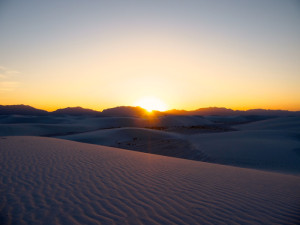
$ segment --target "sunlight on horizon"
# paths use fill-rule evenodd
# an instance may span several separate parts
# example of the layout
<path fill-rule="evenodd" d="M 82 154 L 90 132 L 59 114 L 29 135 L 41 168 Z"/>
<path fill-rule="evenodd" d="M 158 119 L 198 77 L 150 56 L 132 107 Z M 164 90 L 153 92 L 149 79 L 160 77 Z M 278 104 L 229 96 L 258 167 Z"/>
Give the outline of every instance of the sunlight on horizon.
<path fill-rule="evenodd" d="M 161 100 L 155 97 L 144 97 L 140 99 L 134 104 L 134 106 L 138 106 L 142 108 L 147 110 L 148 112 L 152 112 L 153 110 L 160 111 L 162 112 L 167 110 L 167 105 Z"/>
<path fill-rule="evenodd" d="M 131 105 L 144 96 L 156 96 L 159 100 L 142 100 L 137 104 L 151 110 L 182 109 L 189 110 L 211 106 L 244 109 L 258 108 L 275 109 L 300 110 L 299 68 L 300 50 L 299 46 L 300 28 L 300 15 L 296 2 L 291 0 L 279 1 L 266 0 L 240 1 L 231 0 L 225 1 L 137 1 L 133 4 L 129 4 L 125 1 L 67 1 L 29 1 L 5 1 L 1 6 L 0 27 L 1 31 L 0 54 L 0 105 L 24 104 L 53 111 L 58 108 L 78 106 L 100 110 L 122 105 Z"/>

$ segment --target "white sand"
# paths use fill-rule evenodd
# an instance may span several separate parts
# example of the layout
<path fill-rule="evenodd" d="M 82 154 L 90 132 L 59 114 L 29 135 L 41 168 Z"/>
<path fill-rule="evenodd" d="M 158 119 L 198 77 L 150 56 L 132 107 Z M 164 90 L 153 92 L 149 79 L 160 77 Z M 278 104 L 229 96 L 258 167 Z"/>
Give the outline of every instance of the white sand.
<path fill-rule="evenodd" d="M 188 135 L 161 131 L 139 128 L 142 127 L 159 127 L 163 126 L 170 127 L 176 127 L 167 130 L 180 130 L 182 126 L 204 126 L 213 124 L 208 119 L 219 122 L 232 123 L 244 122 L 252 117 L 232 116 L 228 117 L 214 116 L 209 117 L 187 116 L 163 116 L 158 118 L 116 117 L 101 117 L 81 116 L 77 117 L 69 116 L 58 117 L 52 116 L 24 116 L 13 115 L 9 116 L 0 116 L 0 136 L 28 135 L 33 136 L 53 136 L 76 141 L 122 148 L 157 154 L 211 162 L 242 167 L 259 169 L 294 174 L 300 174 L 300 117 L 282 117 L 233 126 L 240 131 L 217 133 L 198 133 L 193 135 L 193 132 L 198 132 L 198 129 L 184 128 L 192 133 Z M 202 132 L 209 132 L 204 129 Z"/>
<path fill-rule="evenodd" d="M 148 154 L 51 138 L 31 137 L 8 137 L 0 139 L 0 171 L 1 189 L 0 224 L 175 224 L 298 224 L 300 220 L 300 180 L 298 176 L 286 175 L 212 164 Z"/>
<path fill-rule="evenodd" d="M 133 140 L 133 138 L 144 139 L 146 143 L 148 137 L 151 137 L 151 140 L 155 140 L 172 139 L 181 138 L 183 135 L 163 131 L 159 130 L 139 128 L 127 127 L 122 128 L 108 129 L 104 129 L 95 131 L 76 134 L 70 135 L 61 136 L 60 138 L 71 140 L 95 144 L 106 145 L 113 145 L 119 142 L 128 142 Z"/>
<path fill-rule="evenodd" d="M 169 127 L 188 126 L 207 125 L 212 124 L 212 122 L 199 116 L 164 116 L 156 118 L 154 117 L 145 118 L 131 117 L 104 117 L 82 116 L 65 116 L 61 117 L 53 116 L 33 116 L 11 115 L 6 116 L 0 116 L 0 136 L 18 136 L 22 135 L 27 136 L 27 135 L 38 136 L 51 136 L 64 135 L 70 133 L 78 133 L 102 129 L 126 127 Z"/>
<path fill-rule="evenodd" d="M 79 133 L 99 129 L 112 128 L 116 127 L 131 126 L 142 126 L 145 120 L 138 118 L 128 118 L 130 117 L 123 118 L 115 117 L 117 118 L 101 117 L 87 117 L 89 116 L 76 117 L 69 116 L 63 117 L 50 117 L 20 116 L 8 116 L 0 118 L 0 136 L 10 136 L 29 135 L 38 136 L 57 135 L 61 135 L 71 133 Z"/>
<path fill-rule="evenodd" d="M 296 117 L 283 117 L 236 126 L 234 127 L 240 131 L 216 133 L 201 133 L 193 135 L 185 135 L 162 131 L 139 128 L 121 128 L 101 130 L 71 135 L 61 136 L 60 138 L 88 143 L 97 144 L 135 150 L 164 155 L 217 163 L 242 167 L 259 169 L 294 174 L 300 174 L 300 119 Z"/>
<path fill-rule="evenodd" d="M 89 126 L 72 124 L 0 124 L 0 136 L 19 136 L 26 135 L 39 136 L 58 135 L 72 133 L 85 132 L 90 130 Z"/>
<path fill-rule="evenodd" d="M 107 146 L 133 150 L 143 152 L 168 156 L 205 161 L 206 159 L 204 155 L 198 150 L 193 148 L 191 144 L 187 141 L 183 135 L 178 134 L 159 130 L 128 127 L 123 128 L 106 129 L 83 133 L 63 136 L 58 136 L 58 138 L 77 141 L 86 143 L 103 145 Z"/>
<path fill-rule="evenodd" d="M 282 130 L 289 131 L 300 132 L 300 117 L 278 117 L 280 118 L 269 119 L 246 124 L 236 126 L 235 128 L 236 128 L 240 130 Z"/>
<path fill-rule="evenodd" d="M 203 134 L 197 134 L 189 137 L 190 142 L 194 144 L 195 148 L 203 152 L 213 162 L 230 165 L 267 170 L 300 175 L 300 117 L 280 117 L 277 118 L 265 120 L 234 126 L 234 128 L 240 130 L 238 131 L 221 133 Z"/>

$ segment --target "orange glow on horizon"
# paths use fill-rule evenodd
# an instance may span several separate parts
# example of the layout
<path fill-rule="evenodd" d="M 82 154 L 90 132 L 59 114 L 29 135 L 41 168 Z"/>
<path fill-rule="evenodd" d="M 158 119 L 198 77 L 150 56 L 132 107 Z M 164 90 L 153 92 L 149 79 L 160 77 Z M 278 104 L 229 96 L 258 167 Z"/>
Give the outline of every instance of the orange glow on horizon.
<path fill-rule="evenodd" d="M 294 4 L 286 4 L 284 0 L 272 5 L 266 1 L 255 1 L 248 4 L 236 4 L 234 0 L 222 5 L 207 1 L 195 1 L 191 4 L 184 1 L 140 1 L 136 4 L 127 4 L 122 1 L 118 5 L 113 1 L 93 1 L 87 5 L 86 1 L 76 1 L 72 7 L 55 1 L 30 1 L 23 5 L 10 0 L 1 8 L 0 77 L 0 105 L 15 105 L 22 104 L 49 111 L 54 111 L 61 108 L 78 106 L 98 111 L 119 106 L 140 106 L 149 112 L 153 110 L 164 111 L 170 109 L 193 111 L 200 108 L 215 107 L 223 107 L 235 110 L 262 109 L 300 111 L 299 40 L 299 13 Z M 160 100 L 142 100 L 147 96 L 155 97 Z"/>
<path fill-rule="evenodd" d="M 158 111 L 162 111 L 162 112 L 167 110 L 167 106 L 164 102 L 157 98 L 153 97 L 145 97 L 140 99 L 133 105 L 137 106 L 141 106 L 140 107 L 145 109 L 146 110 L 150 113 L 154 110 Z"/>
<path fill-rule="evenodd" d="M 237 103 L 233 105 L 231 104 L 195 104 L 187 105 L 189 104 L 181 105 L 177 105 L 165 104 L 166 108 L 160 108 L 160 109 L 153 107 L 152 111 L 151 109 L 152 107 L 143 106 L 137 103 L 140 101 L 136 101 L 135 104 L 123 104 L 121 103 L 117 104 L 109 103 L 103 104 L 99 103 L 93 104 L 92 103 L 88 104 L 83 104 L 80 102 L 74 104 L 74 101 L 67 103 L 63 102 L 51 101 L 44 102 L 41 104 L 36 102 L 20 101 L 11 101 L 9 102 L 1 102 L 0 106 L 1 105 L 28 105 L 38 109 L 46 110 L 46 111 L 50 112 L 54 111 L 58 109 L 70 107 L 80 107 L 97 111 L 103 111 L 104 109 L 113 108 L 119 106 L 133 106 L 131 107 L 139 106 L 145 109 L 150 113 L 154 110 L 161 111 L 165 111 L 174 109 L 178 110 L 182 110 L 191 111 L 196 110 L 200 108 L 207 108 L 211 107 L 224 108 L 235 110 L 239 110 L 244 111 L 254 109 L 286 110 L 291 111 L 300 111 L 300 105 L 284 104 L 286 105 L 276 104 L 265 105 L 261 104 L 239 104 Z"/>

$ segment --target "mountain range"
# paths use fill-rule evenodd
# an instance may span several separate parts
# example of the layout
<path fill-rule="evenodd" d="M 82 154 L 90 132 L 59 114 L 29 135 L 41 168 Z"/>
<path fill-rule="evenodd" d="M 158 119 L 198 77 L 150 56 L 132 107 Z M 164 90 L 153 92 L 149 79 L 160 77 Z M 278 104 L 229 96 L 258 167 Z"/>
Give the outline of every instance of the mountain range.
<path fill-rule="evenodd" d="M 0 105 L 0 115 L 31 115 L 35 116 L 58 115 L 67 115 L 78 116 L 87 115 L 91 116 L 132 117 L 142 117 L 150 115 L 146 110 L 140 107 L 126 106 L 122 106 L 106 109 L 102 111 L 98 111 L 90 109 L 79 107 L 69 107 L 60 109 L 50 112 L 32 107 L 27 105 Z M 206 108 L 200 108 L 196 110 L 189 111 L 183 110 L 177 110 L 175 109 L 162 112 L 158 111 L 154 111 L 150 114 L 157 116 L 172 115 L 188 115 L 211 116 L 211 115 L 218 116 L 226 116 L 249 115 L 278 116 L 300 116 L 300 111 L 275 110 L 263 109 L 252 109 L 243 111 L 239 110 L 234 110 L 226 108 L 220 107 L 210 107 Z"/>

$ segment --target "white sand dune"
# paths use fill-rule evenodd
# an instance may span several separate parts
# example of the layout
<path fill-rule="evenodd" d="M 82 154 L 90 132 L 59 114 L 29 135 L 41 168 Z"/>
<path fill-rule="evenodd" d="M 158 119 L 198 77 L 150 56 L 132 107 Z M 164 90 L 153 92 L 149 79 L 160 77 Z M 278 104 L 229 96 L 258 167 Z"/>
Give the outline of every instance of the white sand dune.
<path fill-rule="evenodd" d="M 61 117 L 51 116 L 44 117 L 40 116 L 17 116 L 13 115 L 11 116 L 2 116 L 0 119 L 0 136 L 18 136 L 22 135 L 39 136 L 50 136 L 65 135 L 69 133 L 80 133 L 99 129 L 103 129 L 121 127 L 141 127 L 147 124 L 144 119 L 139 118 L 121 117 L 108 117 L 74 116 L 65 116 Z"/>
<path fill-rule="evenodd" d="M 211 125 L 212 122 L 208 122 L 203 117 L 191 116 L 165 116 L 150 119 L 131 117 L 104 117 L 82 116 L 64 116 L 60 117 L 48 116 L 0 116 L 0 136 L 18 136 L 22 135 L 39 136 L 54 136 L 65 139 L 88 143 L 97 144 L 163 155 L 196 160 L 213 162 L 222 164 L 296 174 L 300 174 L 300 117 L 283 117 L 254 122 L 233 127 L 239 130 L 234 132 L 210 133 L 206 133 L 189 134 L 190 130 L 194 132 L 195 129 L 189 129 L 189 125 L 195 126 L 200 125 Z M 187 129 L 187 135 L 157 130 L 139 128 L 150 126 L 159 127 L 168 126 L 172 127 L 176 130 Z M 240 121 L 240 117 L 224 117 L 226 121 L 235 122 Z M 222 117 L 211 117 L 223 120 Z M 187 127 L 187 128 L 181 128 L 180 124 Z"/>
<path fill-rule="evenodd" d="M 22 115 L 0 115 L 0 124 L 12 124 L 23 123 L 21 124 L 28 123 L 26 124 L 31 123 L 50 124 L 64 123 L 68 122 L 70 123 L 74 117 L 70 117 L 64 116 L 65 117 L 47 116 L 42 116 Z"/>
<path fill-rule="evenodd" d="M 293 131 L 300 132 L 300 117 L 281 117 L 277 118 L 259 121 L 247 124 L 246 124 L 235 126 L 236 129 L 241 130 L 280 130 Z"/>
<path fill-rule="evenodd" d="M 193 148 L 190 143 L 186 140 L 184 136 L 179 134 L 157 130 L 140 128 L 128 127 L 124 128 L 106 129 L 83 133 L 70 135 L 58 136 L 59 138 L 87 143 L 103 145 L 144 152 L 161 155 L 170 156 L 188 159 L 193 159 L 205 161 L 206 159 L 202 152 Z"/>
<path fill-rule="evenodd" d="M 249 122 L 249 119 L 245 116 L 204 116 L 204 118 L 209 120 L 212 121 L 219 123 L 238 123 Z"/>
<path fill-rule="evenodd" d="M 180 138 L 182 135 L 178 134 L 151 129 L 138 128 L 130 127 L 122 127 L 124 128 L 106 129 L 82 133 L 70 135 L 65 135 L 60 137 L 69 140 L 74 140 L 88 143 L 106 145 L 111 145 L 118 144 L 118 142 L 128 142 L 133 140 L 133 138 L 139 139 L 143 139 L 147 140 L 151 137 L 152 140 L 156 140 L 171 139 Z"/>
<path fill-rule="evenodd" d="M 210 159 L 210 162 L 259 169 L 268 170 L 286 173 L 300 174 L 300 117 L 281 117 L 233 126 L 240 131 L 205 134 L 198 134 L 188 137 L 188 139 L 195 148 L 199 150 Z"/>
<path fill-rule="evenodd" d="M 183 126 L 187 127 L 192 126 L 206 125 L 210 125 L 213 124 L 212 122 L 208 120 L 201 116 L 179 116 L 167 115 L 169 116 L 165 116 L 159 117 L 151 123 L 151 120 L 150 122 L 150 126 L 170 127 L 174 127 Z"/>
<path fill-rule="evenodd" d="M 34 136 L 50 136 L 65 135 L 69 133 L 79 133 L 101 129 L 128 127 L 175 127 L 182 126 L 205 125 L 213 123 L 201 117 L 195 116 L 164 116 L 156 118 L 120 117 L 105 117 L 83 116 L 31 116 L 11 115 L 9 116 L 0 116 L 0 136 L 14 136 L 27 135 Z"/>
<path fill-rule="evenodd" d="M 20 136 L 24 135 L 37 136 L 48 136 L 65 134 L 72 133 L 85 132 L 90 130 L 91 128 L 90 127 L 83 124 L 82 125 L 72 124 L 0 124 L 0 136 Z"/>
<path fill-rule="evenodd" d="M 300 174 L 300 141 L 299 118 L 295 117 L 283 117 L 281 118 L 272 119 L 236 126 L 234 127 L 240 131 L 216 133 L 201 133 L 193 135 L 185 135 L 168 132 L 137 128 L 121 128 L 96 131 L 64 136 L 60 138 L 88 143 L 97 144 L 134 150 L 157 154 L 217 163 L 259 169 L 268 170 L 286 173 Z"/>
<path fill-rule="evenodd" d="M 0 168 L 1 191 L 0 224 L 141 224 L 299 224 L 300 220 L 300 178 L 296 176 L 279 174 L 206 163 L 148 154 L 51 138 L 31 137 L 1 137 L 0 142 Z"/>
<path fill-rule="evenodd" d="M 145 126 L 146 122 L 145 123 L 146 120 L 142 118 L 134 117 L 85 117 L 78 120 L 78 123 L 87 125 L 92 128 L 95 129 L 105 129 L 109 128 L 128 127 L 140 127 Z"/>
<path fill-rule="evenodd" d="M 200 116 L 179 116 L 167 115 L 169 116 L 151 117 L 151 116 L 143 118 L 135 117 L 97 117 L 91 118 L 87 117 L 83 122 L 86 124 L 90 124 L 99 128 L 134 127 L 173 127 L 184 126 L 188 127 L 191 126 L 204 125 L 208 125 L 212 124 L 212 122 Z"/>

